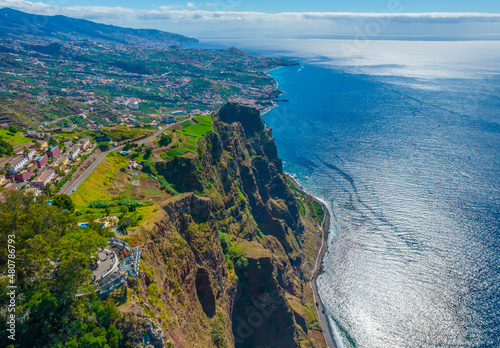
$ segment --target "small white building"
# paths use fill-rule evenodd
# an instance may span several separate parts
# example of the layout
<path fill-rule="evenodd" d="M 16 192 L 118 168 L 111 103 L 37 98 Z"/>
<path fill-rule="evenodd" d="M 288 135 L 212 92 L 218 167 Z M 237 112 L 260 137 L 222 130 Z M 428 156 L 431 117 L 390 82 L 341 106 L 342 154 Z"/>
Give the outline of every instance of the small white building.
<path fill-rule="evenodd" d="M 68 157 L 70 160 L 74 160 L 78 155 L 80 151 L 80 147 L 78 145 L 74 145 L 76 146 L 71 147 L 69 151 Z"/>
<path fill-rule="evenodd" d="M 133 100 L 131 99 L 127 101 L 126 105 L 129 109 L 134 110 L 139 110 L 139 104 L 137 100 Z"/>
<path fill-rule="evenodd" d="M 19 156 L 23 156 L 28 158 L 29 162 L 30 161 L 36 156 L 37 152 L 33 148 L 29 148 L 28 151 L 29 152 L 25 154 L 24 151 L 21 151 L 17 153 Z"/>
<path fill-rule="evenodd" d="M 18 156 L 13 159 L 11 163 L 11 167 L 6 169 L 9 173 L 10 174 L 14 174 L 20 170 L 28 161 L 28 158 L 23 156 Z"/>
<path fill-rule="evenodd" d="M 83 150 L 88 147 L 90 143 L 89 139 L 85 138 L 84 138 L 80 140 L 79 141 L 79 146 L 80 150 Z"/>
<path fill-rule="evenodd" d="M 34 188 L 30 188 L 25 190 L 24 191 L 28 193 L 29 192 L 33 193 L 36 198 L 41 192 L 40 188 L 38 187 L 32 187 Z"/>

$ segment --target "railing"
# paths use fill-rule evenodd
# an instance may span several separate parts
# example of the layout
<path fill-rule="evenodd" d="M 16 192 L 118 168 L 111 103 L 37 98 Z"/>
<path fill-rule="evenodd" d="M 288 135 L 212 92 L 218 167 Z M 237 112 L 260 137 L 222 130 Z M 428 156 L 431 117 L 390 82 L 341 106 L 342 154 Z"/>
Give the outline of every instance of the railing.
<path fill-rule="evenodd" d="M 94 281 L 94 285 L 99 296 L 104 297 L 114 290 L 128 279 L 129 276 L 136 277 L 139 275 L 139 267 L 141 255 L 140 249 L 137 246 L 134 253 L 132 248 L 126 243 L 117 239 L 111 239 L 109 244 L 120 244 L 129 252 L 133 253 L 128 256 L 119 256 L 118 266 L 116 270 L 105 277 L 103 282 Z M 116 279 L 105 281 L 116 274 Z M 131 267 L 133 263 L 135 267 Z"/>

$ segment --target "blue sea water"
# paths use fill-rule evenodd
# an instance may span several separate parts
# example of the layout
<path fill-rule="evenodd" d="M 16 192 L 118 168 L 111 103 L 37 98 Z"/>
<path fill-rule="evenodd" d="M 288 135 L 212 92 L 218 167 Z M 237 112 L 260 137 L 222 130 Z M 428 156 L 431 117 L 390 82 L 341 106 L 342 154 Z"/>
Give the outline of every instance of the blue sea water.
<path fill-rule="evenodd" d="M 342 56 L 339 49 L 325 48 L 325 42 L 271 42 L 244 41 L 232 43 L 253 53 L 297 58 L 301 65 L 270 71 L 288 100 L 262 117 L 271 128 L 286 171 L 295 174 L 307 190 L 327 202 L 333 214 L 328 250 L 324 260 L 324 272 L 318 279 L 320 294 L 341 347 L 500 347 L 500 185 L 500 46 L 498 42 L 429 43 L 421 42 L 382 42 L 353 57 Z M 224 39 L 210 43 L 223 45 Z"/>

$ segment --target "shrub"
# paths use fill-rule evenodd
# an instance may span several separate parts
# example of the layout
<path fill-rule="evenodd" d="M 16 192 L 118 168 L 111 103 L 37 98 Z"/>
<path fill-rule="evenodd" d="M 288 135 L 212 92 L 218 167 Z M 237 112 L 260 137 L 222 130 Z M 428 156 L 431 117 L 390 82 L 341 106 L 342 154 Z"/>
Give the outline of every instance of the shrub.
<path fill-rule="evenodd" d="M 162 187 L 164 189 L 169 193 L 173 195 L 177 195 L 178 193 L 164 177 L 160 175 L 159 177 L 158 175 L 158 180 Z"/>

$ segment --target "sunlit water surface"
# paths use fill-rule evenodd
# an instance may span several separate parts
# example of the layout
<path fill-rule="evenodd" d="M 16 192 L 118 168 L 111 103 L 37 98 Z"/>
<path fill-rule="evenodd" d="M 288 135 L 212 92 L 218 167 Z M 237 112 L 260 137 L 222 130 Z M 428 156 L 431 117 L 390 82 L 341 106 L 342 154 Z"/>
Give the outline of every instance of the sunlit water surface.
<path fill-rule="evenodd" d="M 500 77 L 500 42 L 442 42 L 372 41 L 353 55 L 345 55 L 345 46 L 354 44 L 348 41 L 326 40 L 248 39 L 211 38 L 202 40 L 201 47 L 221 47 L 236 46 L 252 53 L 297 58 L 299 66 L 278 69 L 271 72 L 288 99 L 263 117 L 272 128 L 280 156 L 285 162 L 285 170 L 296 175 L 309 191 L 328 202 L 333 214 L 328 252 L 324 260 L 325 272 L 317 281 L 332 325 L 346 347 L 500 347 L 500 341 Z"/>

